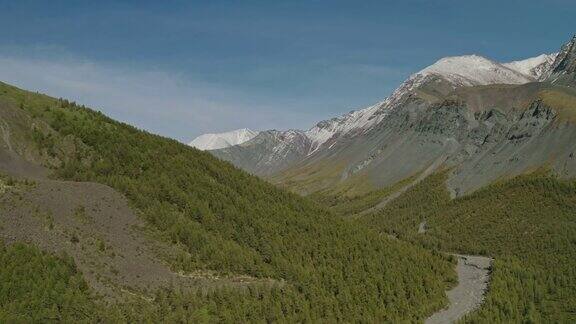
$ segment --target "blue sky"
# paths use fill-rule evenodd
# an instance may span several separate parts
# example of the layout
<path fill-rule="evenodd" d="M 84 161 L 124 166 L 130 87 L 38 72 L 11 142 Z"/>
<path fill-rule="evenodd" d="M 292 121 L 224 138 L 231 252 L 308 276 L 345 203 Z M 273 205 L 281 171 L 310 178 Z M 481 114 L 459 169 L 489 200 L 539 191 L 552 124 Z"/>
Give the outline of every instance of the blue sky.
<path fill-rule="evenodd" d="M 515 60 L 555 51 L 575 33 L 576 0 L 528 1 L 265 1 L 15 1 L 0 0 L 0 80 L 59 97 L 67 97 L 100 110 L 113 117 L 159 134 L 187 141 L 202 133 L 223 131 L 246 127 L 258 130 L 267 129 L 308 128 L 318 121 L 369 105 L 383 99 L 406 77 L 444 56 L 476 53 L 499 61 Z"/>

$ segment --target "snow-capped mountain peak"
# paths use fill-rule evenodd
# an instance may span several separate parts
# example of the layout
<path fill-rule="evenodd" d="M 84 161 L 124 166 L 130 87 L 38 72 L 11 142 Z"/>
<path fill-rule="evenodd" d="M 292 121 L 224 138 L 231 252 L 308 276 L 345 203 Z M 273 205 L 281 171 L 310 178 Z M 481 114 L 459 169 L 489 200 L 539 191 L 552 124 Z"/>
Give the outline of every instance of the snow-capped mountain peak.
<path fill-rule="evenodd" d="M 220 149 L 232 146 L 241 144 L 250 140 L 257 136 L 258 132 L 245 128 L 228 132 L 213 134 L 206 134 L 199 136 L 189 143 L 189 145 L 198 149 L 203 150 L 211 150 Z"/>
<path fill-rule="evenodd" d="M 433 64 L 414 74 L 399 87 L 385 100 L 372 106 L 321 122 L 304 133 L 312 142 L 310 154 L 316 151 L 325 143 L 335 136 L 340 136 L 355 130 L 367 129 L 378 122 L 387 115 L 388 111 L 401 101 L 405 96 L 434 77 L 439 77 L 451 83 L 453 87 L 495 84 L 522 84 L 535 81 L 541 78 L 550 67 L 557 54 L 544 54 L 534 58 L 502 64 L 478 55 L 467 55 L 442 58 Z"/>
<path fill-rule="evenodd" d="M 455 85 L 460 86 L 467 86 L 496 84 L 500 83 L 505 84 L 520 84 L 534 81 L 533 78 L 520 72 L 478 55 L 465 55 L 461 56 L 446 57 L 439 60 L 435 63 L 415 74 L 413 77 L 432 75 L 430 74 L 441 76 Z"/>
<path fill-rule="evenodd" d="M 385 100 L 366 108 L 350 112 L 341 116 L 319 122 L 307 131 L 298 131 L 295 138 L 290 131 L 278 132 L 279 148 L 273 152 L 285 152 L 284 148 L 296 138 L 298 142 L 307 143 L 296 147 L 306 146 L 308 156 L 323 148 L 330 148 L 337 143 L 338 139 L 348 134 L 356 135 L 367 131 L 384 119 L 396 107 L 400 106 L 404 100 L 417 89 L 431 81 L 442 79 L 454 88 L 465 86 L 473 86 L 495 84 L 522 84 L 536 81 L 543 77 L 550 68 L 557 54 L 545 54 L 534 58 L 506 63 L 499 63 L 478 55 L 469 55 L 446 57 L 412 75 L 404 82 Z M 209 147 L 207 149 L 215 149 L 240 144 L 236 142 L 219 144 L 222 140 L 218 135 L 208 134 L 209 138 L 200 138 L 192 142 L 192 146 Z M 201 144 L 205 141 L 217 143 L 209 145 Z"/>
<path fill-rule="evenodd" d="M 399 101 L 405 96 L 429 81 L 438 78 L 445 80 L 455 88 L 463 86 L 473 86 L 495 84 L 522 84 L 536 81 L 542 78 L 551 67 L 550 61 L 554 61 L 556 54 L 545 54 L 537 57 L 524 60 L 507 63 L 499 63 L 478 55 L 469 55 L 446 57 L 439 60 L 433 64 L 412 75 L 395 90 L 386 100 L 391 105 Z"/>

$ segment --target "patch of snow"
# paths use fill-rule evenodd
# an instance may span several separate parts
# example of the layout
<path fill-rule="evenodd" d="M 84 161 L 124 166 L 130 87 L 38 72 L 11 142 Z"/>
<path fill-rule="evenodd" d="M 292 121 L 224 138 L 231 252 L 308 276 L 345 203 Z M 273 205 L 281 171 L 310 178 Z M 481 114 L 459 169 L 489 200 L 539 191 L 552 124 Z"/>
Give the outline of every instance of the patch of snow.
<path fill-rule="evenodd" d="M 541 80 L 550 69 L 556 58 L 559 53 L 554 53 L 550 54 L 543 54 L 536 57 L 526 59 L 522 60 L 503 63 L 502 65 L 511 69 L 532 77 L 537 80 Z"/>
<path fill-rule="evenodd" d="M 212 150 L 226 148 L 232 146 L 241 144 L 250 140 L 257 136 L 260 133 L 245 128 L 241 129 L 223 133 L 211 134 L 206 134 L 199 136 L 189 143 L 189 145 L 198 149 L 203 150 Z"/>
<path fill-rule="evenodd" d="M 382 106 L 385 102 L 382 102 L 360 110 L 353 111 L 345 115 L 320 122 L 306 132 L 305 135 L 310 139 L 312 143 L 309 154 L 311 154 L 320 148 L 320 146 L 330 140 L 336 135 L 340 136 L 348 133 L 351 131 L 359 129 L 365 129 L 379 121 L 380 117 L 375 114 Z"/>
<path fill-rule="evenodd" d="M 465 55 L 463 56 L 447 57 L 441 59 L 432 65 L 424 69 L 411 77 L 424 76 L 432 74 L 441 76 L 452 83 L 458 86 L 467 86 L 497 84 L 522 84 L 534 81 L 534 78 L 507 67 L 501 64 L 477 55 Z"/>

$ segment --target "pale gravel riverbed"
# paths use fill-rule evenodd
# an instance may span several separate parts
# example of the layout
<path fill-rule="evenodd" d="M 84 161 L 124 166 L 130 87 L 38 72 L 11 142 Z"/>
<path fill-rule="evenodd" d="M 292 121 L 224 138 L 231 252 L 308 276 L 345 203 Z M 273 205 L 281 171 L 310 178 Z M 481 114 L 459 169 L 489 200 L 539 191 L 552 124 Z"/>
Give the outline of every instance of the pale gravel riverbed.
<path fill-rule="evenodd" d="M 456 269 L 459 281 L 456 287 L 447 292 L 447 296 L 449 300 L 449 306 L 429 317 L 425 322 L 427 324 L 452 323 L 460 319 L 465 315 L 476 309 L 482 304 L 489 282 L 489 273 L 492 260 L 491 258 L 481 256 L 455 255 L 458 259 L 458 263 Z"/>

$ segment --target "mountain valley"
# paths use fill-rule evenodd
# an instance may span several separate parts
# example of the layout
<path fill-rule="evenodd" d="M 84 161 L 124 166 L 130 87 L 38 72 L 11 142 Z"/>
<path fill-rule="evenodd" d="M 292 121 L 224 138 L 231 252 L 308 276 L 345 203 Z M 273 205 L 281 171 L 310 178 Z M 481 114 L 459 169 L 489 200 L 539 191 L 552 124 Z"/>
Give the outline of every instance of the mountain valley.
<path fill-rule="evenodd" d="M 357 323 L 568 323 L 576 321 L 576 35 L 555 53 L 503 64 L 477 55 L 446 57 L 407 78 L 388 98 L 372 106 L 318 123 L 308 130 L 239 130 L 217 134 L 205 134 L 186 144 L 141 130 L 81 104 L 0 83 L 0 262 L 0 323 L 84 322 L 105 323 Z"/>
<path fill-rule="evenodd" d="M 576 86 L 573 69 L 576 46 L 576 35 L 558 53 L 502 64 L 475 55 L 445 58 L 413 75 L 381 103 L 318 124 L 308 131 L 263 131 L 250 142 L 210 152 L 279 186 L 306 196 L 329 208 L 342 217 L 378 229 L 391 238 L 410 242 L 433 250 L 494 257 L 486 300 L 478 310 L 464 317 L 464 322 L 572 322 L 576 289 L 573 270 L 576 205 L 574 201 L 574 179 L 576 175 Z"/>

